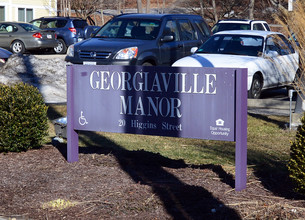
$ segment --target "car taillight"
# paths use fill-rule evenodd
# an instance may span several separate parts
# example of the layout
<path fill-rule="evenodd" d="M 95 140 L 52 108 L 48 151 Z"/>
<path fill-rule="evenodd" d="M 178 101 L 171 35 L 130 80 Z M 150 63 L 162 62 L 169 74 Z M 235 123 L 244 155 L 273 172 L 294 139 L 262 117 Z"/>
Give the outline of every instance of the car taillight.
<path fill-rule="evenodd" d="M 69 28 L 69 29 L 72 33 L 76 35 L 76 29 L 74 28 Z"/>
<path fill-rule="evenodd" d="M 40 34 L 39 32 L 32 35 L 34 38 L 42 38 L 41 32 Z"/>
<path fill-rule="evenodd" d="M 57 39 L 57 34 L 54 34 L 54 38 Z"/>

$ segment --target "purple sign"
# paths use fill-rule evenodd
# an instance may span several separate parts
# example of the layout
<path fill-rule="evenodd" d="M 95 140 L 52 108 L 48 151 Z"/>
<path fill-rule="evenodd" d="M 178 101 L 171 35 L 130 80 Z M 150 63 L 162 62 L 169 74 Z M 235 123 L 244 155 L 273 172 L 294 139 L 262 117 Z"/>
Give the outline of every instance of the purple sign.
<path fill-rule="evenodd" d="M 238 127 L 238 118 L 241 113 L 247 115 L 247 99 L 241 106 L 237 106 L 243 99 L 236 94 L 246 93 L 237 91 L 246 90 L 247 85 L 246 80 L 247 70 L 243 69 L 167 67 L 125 66 L 99 66 L 73 65 L 67 67 L 68 89 L 68 137 L 77 137 L 75 130 L 85 130 L 165 136 L 232 141 L 237 141 L 239 137 L 237 133 Z M 68 160 L 75 161 L 76 155 L 70 154 L 68 148 Z M 74 145 L 79 141 L 70 140 Z"/>
<path fill-rule="evenodd" d="M 74 130 L 88 130 L 153 135 L 220 140 L 234 141 L 235 133 L 234 127 L 235 119 L 235 69 L 176 68 L 165 68 L 133 66 L 72 66 L 73 82 L 75 86 L 73 91 L 74 113 Z"/>

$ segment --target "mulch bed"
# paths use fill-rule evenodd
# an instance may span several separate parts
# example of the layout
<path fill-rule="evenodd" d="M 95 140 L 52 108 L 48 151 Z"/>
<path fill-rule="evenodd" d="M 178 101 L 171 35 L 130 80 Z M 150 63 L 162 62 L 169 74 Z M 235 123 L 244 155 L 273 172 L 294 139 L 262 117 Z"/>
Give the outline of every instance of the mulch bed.
<path fill-rule="evenodd" d="M 305 201 L 292 193 L 287 178 L 275 177 L 258 178 L 249 170 L 247 188 L 239 192 L 234 191 L 234 177 L 226 172 L 221 166 L 213 165 L 203 165 L 199 166 L 186 164 L 181 160 L 172 160 L 157 154 L 144 151 L 127 151 L 107 152 L 95 147 L 81 148 L 79 162 L 68 163 L 64 156 L 65 145 L 54 146 L 48 145 L 41 148 L 20 153 L 14 153 L 0 154 L 0 219 L 12 217 L 20 219 L 176 219 L 292 219 L 305 217 Z"/>

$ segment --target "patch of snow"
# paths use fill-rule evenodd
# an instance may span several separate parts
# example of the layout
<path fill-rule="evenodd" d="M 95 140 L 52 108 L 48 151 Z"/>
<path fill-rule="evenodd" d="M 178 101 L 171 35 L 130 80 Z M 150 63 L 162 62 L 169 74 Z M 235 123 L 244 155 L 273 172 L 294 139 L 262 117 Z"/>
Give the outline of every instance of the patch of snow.
<path fill-rule="evenodd" d="M 66 103 L 66 62 L 62 59 L 58 58 L 50 59 L 45 59 L 39 58 L 34 55 L 12 55 L 4 66 L 0 67 L 0 82 L 7 85 L 11 85 L 20 82 L 28 83 L 38 88 L 44 98 L 46 103 Z"/>

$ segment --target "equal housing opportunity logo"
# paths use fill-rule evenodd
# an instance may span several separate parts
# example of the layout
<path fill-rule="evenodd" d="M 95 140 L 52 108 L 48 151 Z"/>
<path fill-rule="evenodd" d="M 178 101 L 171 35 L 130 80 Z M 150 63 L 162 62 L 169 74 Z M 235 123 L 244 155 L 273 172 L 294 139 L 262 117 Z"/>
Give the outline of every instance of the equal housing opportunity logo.
<path fill-rule="evenodd" d="M 210 126 L 211 135 L 216 136 L 229 136 L 230 132 L 230 127 L 225 127 L 225 121 L 221 119 L 217 119 L 215 122 L 215 126 Z"/>

